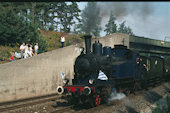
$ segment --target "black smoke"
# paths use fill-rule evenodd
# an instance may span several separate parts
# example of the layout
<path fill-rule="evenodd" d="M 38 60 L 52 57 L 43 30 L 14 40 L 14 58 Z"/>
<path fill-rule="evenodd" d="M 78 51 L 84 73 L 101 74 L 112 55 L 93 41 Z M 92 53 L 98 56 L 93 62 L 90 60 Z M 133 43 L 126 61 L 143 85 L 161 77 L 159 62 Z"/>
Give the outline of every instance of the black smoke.
<path fill-rule="evenodd" d="M 122 20 L 123 18 L 124 17 L 130 15 L 134 15 L 132 14 L 139 15 L 143 20 L 147 19 L 147 17 L 153 13 L 154 13 L 155 9 L 151 2 L 98 2 L 97 4 L 100 9 L 101 9 L 100 13 L 102 17 L 109 17 L 110 15 L 110 13 L 111 11 L 118 20 Z"/>

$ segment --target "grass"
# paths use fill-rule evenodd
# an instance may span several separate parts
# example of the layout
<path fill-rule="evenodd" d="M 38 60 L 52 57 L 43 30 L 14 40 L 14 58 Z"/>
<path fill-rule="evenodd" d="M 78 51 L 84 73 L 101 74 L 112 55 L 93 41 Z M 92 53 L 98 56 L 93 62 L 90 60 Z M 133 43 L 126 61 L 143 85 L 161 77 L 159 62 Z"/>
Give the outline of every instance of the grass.
<path fill-rule="evenodd" d="M 64 36 L 66 40 L 65 42 L 65 46 L 68 46 L 72 44 L 78 43 L 82 41 L 82 39 L 80 37 L 82 36 L 74 34 L 66 33 L 51 31 L 46 31 L 42 30 L 40 31 L 43 36 L 47 41 L 49 44 L 49 46 L 48 51 L 56 49 L 61 47 L 61 43 L 60 40 L 61 36 Z"/>

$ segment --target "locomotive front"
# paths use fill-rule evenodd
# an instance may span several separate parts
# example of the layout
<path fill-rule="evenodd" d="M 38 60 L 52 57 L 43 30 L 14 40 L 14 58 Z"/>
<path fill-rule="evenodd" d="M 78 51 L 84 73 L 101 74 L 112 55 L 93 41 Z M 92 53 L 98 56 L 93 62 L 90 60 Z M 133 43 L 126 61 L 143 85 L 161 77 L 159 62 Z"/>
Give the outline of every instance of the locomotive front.
<path fill-rule="evenodd" d="M 101 70 L 102 52 L 101 53 L 102 47 L 102 45 L 98 42 L 97 44 L 96 41 L 93 45 L 93 52 L 91 52 L 91 37 L 90 35 L 86 35 L 85 37 L 84 35 L 85 41 L 85 54 L 83 50 L 80 55 L 76 58 L 74 66 L 74 78 L 72 81 L 73 85 L 69 85 L 59 86 L 57 89 L 58 94 L 67 93 L 71 93 L 74 104 L 84 103 L 88 103 L 87 102 L 91 104 L 91 106 L 96 106 L 100 105 L 101 101 L 101 97 L 100 93 L 102 88 L 102 90 L 105 89 L 100 87 L 104 87 L 107 88 L 105 84 L 104 86 L 103 83 L 106 81 L 102 81 L 98 80 L 99 71 Z M 105 92 L 107 91 L 102 91 Z"/>
<path fill-rule="evenodd" d="M 91 52 L 91 37 L 90 35 L 86 35 L 85 37 L 84 35 L 85 41 L 86 53 L 84 53 L 84 50 L 81 54 L 81 55 L 76 58 L 74 66 L 74 70 L 75 76 L 74 74 L 73 84 L 77 84 L 81 83 L 82 85 L 83 79 L 84 81 L 87 77 L 88 78 L 89 75 L 97 75 L 99 71 L 99 67 L 100 69 L 99 65 L 100 65 L 98 61 L 98 57 L 92 53 Z"/>

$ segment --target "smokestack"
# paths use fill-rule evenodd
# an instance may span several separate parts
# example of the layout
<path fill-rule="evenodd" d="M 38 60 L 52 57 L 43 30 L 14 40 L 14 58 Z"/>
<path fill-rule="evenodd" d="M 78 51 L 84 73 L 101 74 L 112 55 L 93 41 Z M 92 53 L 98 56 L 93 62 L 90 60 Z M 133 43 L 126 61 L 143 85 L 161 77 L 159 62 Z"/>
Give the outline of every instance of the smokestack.
<path fill-rule="evenodd" d="M 89 35 L 85 35 L 84 38 L 85 38 L 85 42 L 86 54 L 90 53 L 91 51 L 91 37 L 93 36 Z"/>

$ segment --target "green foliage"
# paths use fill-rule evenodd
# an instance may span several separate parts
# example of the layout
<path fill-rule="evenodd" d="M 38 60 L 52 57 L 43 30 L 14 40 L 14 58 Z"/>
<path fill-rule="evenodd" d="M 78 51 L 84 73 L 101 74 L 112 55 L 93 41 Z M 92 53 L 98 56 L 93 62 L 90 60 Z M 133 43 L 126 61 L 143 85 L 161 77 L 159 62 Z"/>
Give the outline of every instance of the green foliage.
<path fill-rule="evenodd" d="M 70 33 L 72 29 L 71 29 L 73 25 L 76 26 L 80 21 L 79 15 L 80 11 L 76 2 L 67 3 L 65 2 L 13 2 L 1 2 L 0 5 L 0 37 L 0 45 L 3 45 L 2 48 L 0 59 L 3 60 L 7 60 L 10 54 L 8 53 L 11 51 L 17 51 L 10 48 L 13 47 L 17 47 L 17 50 L 19 50 L 19 46 L 24 42 L 30 44 L 34 46 L 37 41 L 39 44 L 39 51 L 40 53 L 45 52 L 49 50 L 55 49 L 61 46 L 60 37 L 63 35 L 60 33 L 55 34 L 49 38 L 44 38 L 39 31 L 44 30 L 53 30 L 57 31 L 57 30 Z M 68 39 L 69 38 L 68 36 L 66 41 L 64 45 L 69 45 L 73 43 L 75 42 L 71 40 L 73 39 Z M 75 40 L 75 41 L 80 39 L 77 38 L 72 40 Z"/>
<path fill-rule="evenodd" d="M 20 44 L 24 42 L 30 44 L 35 44 L 37 41 L 39 44 L 39 53 L 47 51 L 48 47 L 48 43 L 47 42 L 40 34 L 37 30 L 37 28 L 38 24 L 34 24 L 33 22 L 29 21 L 26 20 L 23 12 L 22 11 L 20 12 L 13 9 L 17 9 L 14 7 L 16 4 L 14 5 L 12 4 L 7 7 L 6 6 L 5 4 L 1 3 L 0 6 L 1 10 L 2 9 L 0 13 L 0 26 L 1 24 L 0 31 L 0 36 L 1 34 L 0 41 L 2 42 L 1 45 L 8 45 L 15 46 L 17 42 L 18 43 Z"/>
<path fill-rule="evenodd" d="M 117 32 L 117 25 L 115 23 L 116 18 L 115 18 L 113 14 L 111 12 L 110 17 L 108 23 L 104 26 L 107 28 L 103 31 L 105 31 L 107 35 L 113 33 Z"/>
<path fill-rule="evenodd" d="M 5 46 L 0 46 L 0 61 L 8 61 L 10 57 L 10 52 L 15 52 L 15 51 L 19 52 L 19 48 L 17 46 L 13 47 Z"/>
<path fill-rule="evenodd" d="M 74 23 L 75 25 L 75 21 L 80 21 L 79 16 L 80 10 L 76 2 L 71 2 L 71 4 L 67 4 L 66 2 L 48 2 L 50 3 L 42 2 L 32 2 L 31 15 L 32 13 L 32 21 L 33 21 L 39 25 L 39 29 L 44 30 L 50 30 L 61 31 L 69 33 L 71 31 L 71 27 L 72 27 Z"/>
<path fill-rule="evenodd" d="M 80 37 L 84 35 L 80 34 L 82 35 L 71 34 L 59 32 L 49 31 L 45 31 L 41 30 L 41 33 L 45 39 L 45 41 L 46 39 L 49 45 L 48 51 L 49 50 L 53 50 L 57 48 L 60 48 L 61 47 L 61 43 L 60 40 L 61 36 L 65 36 L 65 38 L 66 40 L 64 45 L 67 46 L 71 45 L 72 44 L 78 43 L 82 41 L 83 41 Z"/>
<path fill-rule="evenodd" d="M 48 50 L 49 45 L 47 41 L 48 40 L 44 40 L 46 39 L 41 35 L 38 35 L 38 37 L 36 41 L 34 42 L 38 42 L 39 48 L 39 53 L 47 52 Z"/>
<path fill-rule="evenodd" d="M 41 33 L 43 36 L 46 41 L 47 39 L 48 45 L 48 51 L 53 50 L 60 47 L 61 46 L 60 43 L 60 37 L 62 36 L 61 33 L 52 31 L 41 31 Z"/>
<path fill-rule="evenodd" d="M 125 24 L 126 21 L 123 21 L 120 25 L 118 29 L 118 32 L 127 34 L 132 35 L 134 35 L 131 28 L 130 27 L 126 27 Z"/>
<path fill-rule="evenodd" d="M 73 2 L 69 5 L 67 5 L 63 3 L 62 9 L 63 7 L 64 9 L 60 11 L 64 13 L 62 13 L 63 18 L 61 18 L 61 23 L 63 27 L 61 30 L 64 32 L 69 33 L 71 31 L 71 27 L 74 23 L 75 25 L 75 20 L 79 20 L 77 21 L 80 22 L 79 16 L 80 10 L 78 7 L 77 3 L 75 2 Z"/>
<path fill-rule="evenodd" d="M 83 25 L 80 21 L 79 23 L 74 25 L 74 29 L 73 33 L 78 34 L 86 34 L 82 32 L 82 29 Z"/>
<path fill-rule="evenodd" d="M 6 8 L 1 6 L 3 5 L 0 5 L 1 10 L 0 15 L 0 26 L 1 24 L 0 31 L 0 42 L 2 42 L 1 44 L 5 45 L 6 44 L 12 44 L 12 45 L 16 43 L 16 42 L 20 42 L 20 39 L 22 39 L 26 36 L 24 35 L 26 31 L 24 30 L 24 26 L 25 26 L 23 22 L 22 23 L 23 18 L 22 17 L 20 18 L 16 15 L 15 14 L 13 10 L 11 9 L 13 8 Z"/>
<path fill-rule="evenodd" d="M 72 44 L 81 43 L 79 42 L 85 41 L 78 36 L 79 35 L 75 35 L 71 34 L 73 35 L 68 36 L 66 42 L 65 41 L 66 45 L 67 46 L 68 46 Z"/>
<path fill-rule="evenodd" d="M 10 18 L 14 16 L 12 15 L 20 16 L 22 15 L 24 20 L 26 23 L 31 22 L 34 24 L 37 24 L 36 27 L 41 30 L 51 30 L 67 32 L 67 33 L 71 32 L 71 27 L 72 27 L 80 22 L 80 14 L 81 10 L 78 7 L 77 3 L 75 2 L 69 2 L 71 3 L 63 2 L 1 2 L 0 4 L 0 8 L 3 13 L 5 12 L 9 12 L 6 14 L 10 15 L 11 12 L 7 11 L 7 10 L 11 9 L 12 13 L 13 12 Z M 13 18 L 14 20 L 12 21 L 18 21 L 14 18 Z"/>
<path fill-rule="evenodd" d="M 99 36 L 99 35 L 101 28 L 100 24 L 101 24 L 100 10 L 98 6 L 97 8 L 97 3 L 93 2 L 88 2 L 86 7 L 85 8 L 82 13 L 82 22 L 81 31 L 87 34 L 93 35 L 95 36 Z"/>

